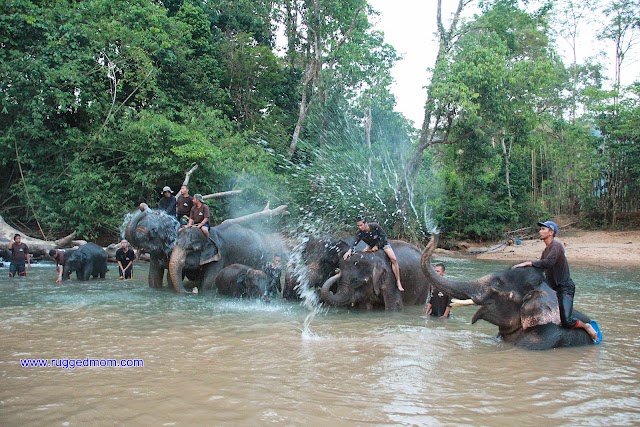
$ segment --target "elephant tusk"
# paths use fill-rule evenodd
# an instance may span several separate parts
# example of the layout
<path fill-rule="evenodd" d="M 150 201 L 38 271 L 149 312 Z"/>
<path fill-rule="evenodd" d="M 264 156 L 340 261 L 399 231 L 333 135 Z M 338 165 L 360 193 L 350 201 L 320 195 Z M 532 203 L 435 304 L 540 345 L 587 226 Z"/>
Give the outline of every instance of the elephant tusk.
<path fill-rule="evenodd" d="M 475 304 L 472 299 L 461 300 L 459 299 L 451 299 L 451 303 L 450 306 L 453 307 L 457 307 L 466 306 L 475 305 Z"/>

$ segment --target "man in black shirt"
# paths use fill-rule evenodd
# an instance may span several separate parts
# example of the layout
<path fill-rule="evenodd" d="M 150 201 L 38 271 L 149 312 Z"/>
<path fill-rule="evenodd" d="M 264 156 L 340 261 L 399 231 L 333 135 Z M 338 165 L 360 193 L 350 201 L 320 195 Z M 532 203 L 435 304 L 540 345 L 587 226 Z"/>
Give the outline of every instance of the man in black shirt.
<path fill-rule="evenodd" d="M 583 328 L 590 336 L 594 342 L 599 343 L 600 339 L 596 331 L 591 324 L 582 322 L 574 317 L 572 311 L 575 292 L 575 284 L 571 278 L 568 263 L 566 259 L 563 243 L 554 239 L 558 232 L 558 227 L 553 221 L 537 222 L 537 224 L 540 228 L 539 232 L 540 240 L 544 240 L 545 246 L 540 260 L 523 262 L 513 266 L 512 268 L 531 267 L 540 268 L 544 269 L 546 279 L 550 287 L 557 292 L 561 322 L 564 327 L 571 328 Z"/>
<path fill-rule="evenodd" d="M 165 186 L 162 191 L 163 197 L 159 200 L 158 205 L 158 209 L 164 211 L 167 215 L 176 217 L 176 199 L 174 195 L 173 197 L 173 192 L 169 186 Z"/>
<path fill-rule="evenodd" d="M 132 275 L 133 261 L 136 259 L 134 251 L 130 247 L 127 240 L 122 240 L 121 243 L 120 248 L 116 250 L 115 257 L 118 264 L 119 272 L 119 279 L 131 279 Z"/>
<path fill-rule="evenodd" d="M 360 241 L 364 241 L 369 247 L 365 252 L 377 252 L 381 247 L 391 262 L 392 269 L 396 279 L 396 286 L 400 291 L 404 291 L 401 282 L 398 262 L 394 252 L 388 240 L 385 232 L 379 224 L 375 223 L 368 223 L 364 216 L 359 216 L 357 220 L 358 232 L 355 238 L 356 239 L 351 249 L 346 252 L 343 257 L 345 260 L 354 252 L 356 247 Z"/>
<path fill-rule="evenodd" d="M 450 308 L 451 301 L 450 297 L 445 294 L 441 291 L 432 288 L 432 294 L 426 308 L 425 315 L 430 315 L 435 317 L 448 318 L 450 314 L 451 306 Z M 434 268 L 437 274 L 441 276 L 445 276 L 445 266 L 441 263 L 437 263 Z"/>
<path fill-rule="evenodd" d="M 282 259 L 279 254 L 275 254 L 271 263 L 266 264 L 263 270 L 269 278 L 269 283 L 265 292 L 265 296 L 271 296 L 272 294 L 281 293 L 281 285 L 280 281 L 282 272 L 282 267 L 281 263 Z"/>

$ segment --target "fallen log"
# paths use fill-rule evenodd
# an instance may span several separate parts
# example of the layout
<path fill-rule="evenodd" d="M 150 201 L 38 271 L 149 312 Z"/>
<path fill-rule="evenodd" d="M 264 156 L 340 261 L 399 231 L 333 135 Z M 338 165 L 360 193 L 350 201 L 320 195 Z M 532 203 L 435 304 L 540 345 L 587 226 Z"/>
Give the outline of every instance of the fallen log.
<path fill-rule="evenodd" d="M 287 209 L 287 205 L 282 205 L 274 209 L 270 209 L 268 203 L 262 211 L 257 212 L 239 217 L 224 220 L 222 223 L 234 223 L 242 225 L 247 225 L 258 220 L 263 222 L 266 220 L 270 220 L 277 216 L 289 215 L 289 212 L 285 209 Z"/>
<path fill-rule="evenodd" d="M 32 256 L 39 257 L 46 256 L 51 249 L 65 248 L 69 248 L 83 245 L 87 242 L 83 240 L 76 240 L 76 233 L 74 232 L 63 238 L 52 241 L 43 240 L 31 237 L 7 224 L 4 219 L 0 215 L 0 243 L 2 250 L 6 249 L 7 243 L 12 242 L 15 234 L 20 234 L 22 237 L 22 242 L 26 244 L 29 248 L 29 251 Z"/>
<path fill-rule="evenodd" d="M 236 195 L 242 193 L 242 190 L 229 190 L 231 191 L 227 191 L 203 195 L 203 199 L 218 198 Z"/>

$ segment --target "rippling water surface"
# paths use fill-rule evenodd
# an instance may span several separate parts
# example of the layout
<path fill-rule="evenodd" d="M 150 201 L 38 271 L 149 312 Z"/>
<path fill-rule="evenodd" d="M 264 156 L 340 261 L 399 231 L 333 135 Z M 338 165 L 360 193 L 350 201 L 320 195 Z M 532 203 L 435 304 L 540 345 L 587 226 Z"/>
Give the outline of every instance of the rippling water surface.
<path fill-rule="evenodd" d="M 300 425 L 424 425 L 431 426 L 596 425 L 640 425 L 640 359 L 639 270 L 608 270 L 571 267 L 577 285 L 576 306 L 598 320 L 604 334 L 603 345 L 529 353 L 495 340 L 497 328 L 483 321 L 471 326 L 474 307 L 453 308 L 453 318 L 446 320 L 422 319 L 424 307 L 410 307 L 399 313 L 332 310 L 315 315 L 308 328 L 304 327 L 309 311 L 297 303 L 244 301 L 221 298 L 214 294 L 179 296 L 167 289 L 157 290 L 147 288 L 145 264 L 136 265 L 134 281 L 118 281 L 109 276 L 104 280 L 56 285 L 53 264 L 34 265 L 27 278 L 7 279 L 7 267 L 0 270 L 0 425 Z M 56 359 L 142 359 L 145 367 L 21 367 L 21 358 Z M 445 261 L 451 277 L 475 278 L 508 265 L 452 259 Z"/>

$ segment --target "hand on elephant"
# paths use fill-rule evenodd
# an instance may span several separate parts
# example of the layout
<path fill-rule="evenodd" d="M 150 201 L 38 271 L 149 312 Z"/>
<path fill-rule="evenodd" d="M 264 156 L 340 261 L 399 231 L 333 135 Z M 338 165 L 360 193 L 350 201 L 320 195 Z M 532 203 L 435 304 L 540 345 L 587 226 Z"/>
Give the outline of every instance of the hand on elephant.
<path fill-rule="evenodd" d="M 517 268 L 530 267 L 532 266 L 532 262 L 528 261 L 527 262 L 523 262 L 515 265 L 510 268 L 514 269 Z"/>

